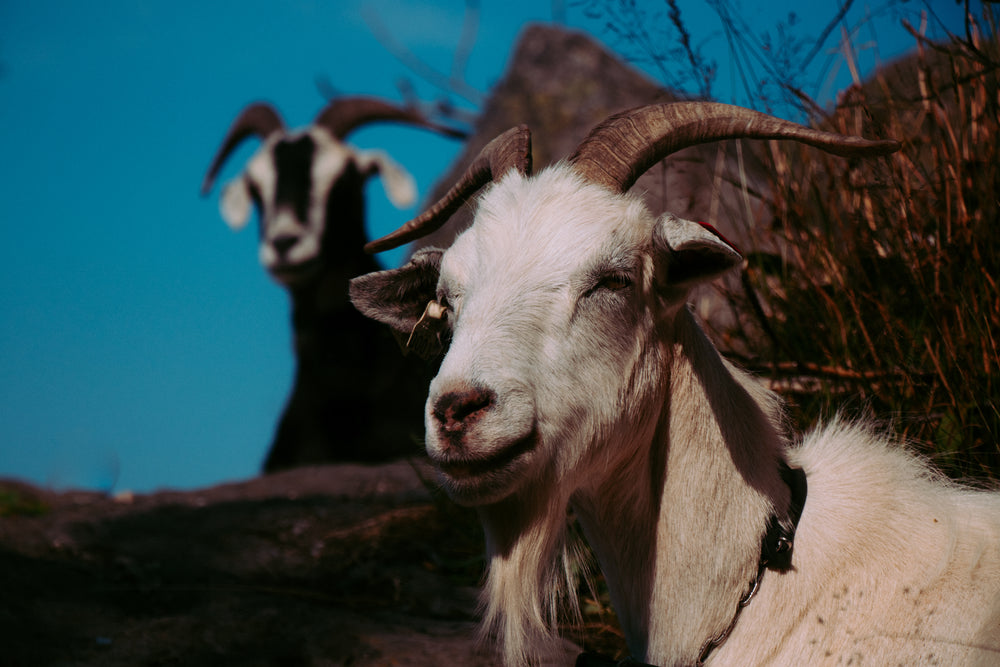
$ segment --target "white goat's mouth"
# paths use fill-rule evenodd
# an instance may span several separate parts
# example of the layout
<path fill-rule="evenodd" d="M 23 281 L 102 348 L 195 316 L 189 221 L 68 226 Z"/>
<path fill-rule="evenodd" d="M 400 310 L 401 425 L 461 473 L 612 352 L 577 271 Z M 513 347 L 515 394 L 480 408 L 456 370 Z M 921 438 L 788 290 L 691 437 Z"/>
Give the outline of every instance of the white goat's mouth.
<path fill-rule="evenodd" d="M 509 474 L 515 472 L 529 455 L 534 451 L 538 444 L 537 432 L 533 430 L 528 436 L 510 443 L 498 451 L 487 456 L 476 456 L 465 453 L 459 455 L 453 454 L 432 456 L 432 461 L 438 469 L 452 484 L 465 489 L 499 482 Z"/>

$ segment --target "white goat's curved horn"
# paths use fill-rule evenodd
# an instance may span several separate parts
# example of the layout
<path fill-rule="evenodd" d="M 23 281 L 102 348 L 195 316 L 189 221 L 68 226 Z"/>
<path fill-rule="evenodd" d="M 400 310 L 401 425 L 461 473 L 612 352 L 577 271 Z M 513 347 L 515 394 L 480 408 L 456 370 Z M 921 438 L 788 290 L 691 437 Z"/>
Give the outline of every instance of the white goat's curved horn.
<path fill-rule="evenodd" d="M 206 195 L 210 190 L 219 171 L 227 158 L 243 140 L 252 135 L 265 139 L 274 132 L 284 129 L 284 124 L 280 116 L 272 106 L 266 103 L 258 102 L 249 105 L 242 110 L 230 127 L 220 147 L 212 161 L 201 186 L 201 195 Z"/>
<path fill-rule="evenodd" d="M 626 192 L 646 170 L 665 157 L 689 146 L 723 140 L 742 138 L 795 140 L 844 157 L 884 155 L 900 149 L 899 142 L 892 140 L 871 140 L 816 130 L 742 107 L 718 103 L 694 102 L 681 102 L 640 107 L 613 115 L 594 128 L 577 149 L 570 161 L 582 175 L 592 182 L 603 185 L 615 192 Z"/>
<path fill-rule="evenodd" d="M 397 121 L 429 129 L 444 135 L 456 138 L 463 138 L 467 135 L 462 131 L 432 122 L 417 110 L 393 105 L 375 98 L 359 97 L 338 98 L 329 103 L 315 118 L 314 124 L 325 128 L 339 140 L 343 140 L 351 131 L 367 123 L 381 121 Z"/>
<path fill-rule="evenodd" d="M 525 124 L 508 130 L 495 138 L 483 148 L 458 181 L 442 198 L 423 213 L 388 235 L 366 244 L 365 252 L 374 253 L 394 248 L 426 235 L 441 227 L 455 211 L 459 209 L 474 192 L 491 181 L 501 177 L 513 168 L 526 175 L 531 173 L 532 163 L 530 130 Z"/>

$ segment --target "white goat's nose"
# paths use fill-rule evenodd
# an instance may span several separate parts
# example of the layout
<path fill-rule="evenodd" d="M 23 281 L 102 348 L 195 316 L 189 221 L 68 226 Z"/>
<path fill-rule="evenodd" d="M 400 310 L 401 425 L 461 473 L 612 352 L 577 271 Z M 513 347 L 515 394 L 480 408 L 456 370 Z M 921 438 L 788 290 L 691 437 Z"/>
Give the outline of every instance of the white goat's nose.
<path fill-rule="evenodd" d="M 452 440 L 455 445 L 459 444 L 464 434 L 492 409 L 496 402 L 496 395 L 494 391 L 482 387 L 464 386 L 443 394 L 435 400 L 432 410 L 432 414 L 442 435 Z"/>

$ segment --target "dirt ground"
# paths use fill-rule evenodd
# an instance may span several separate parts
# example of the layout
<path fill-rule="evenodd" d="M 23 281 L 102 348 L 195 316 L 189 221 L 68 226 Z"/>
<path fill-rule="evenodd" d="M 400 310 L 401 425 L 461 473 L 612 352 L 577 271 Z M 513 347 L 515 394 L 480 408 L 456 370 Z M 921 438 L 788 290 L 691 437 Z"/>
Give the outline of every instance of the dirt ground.
<path fill-rule="evenodd" d="M 432 473 L 420 464 L 403 461 L 379 466 L 340 465 L 306 468 L 202 490 L 116 497 L 87 492 L 54 493 L 8 479 L 0 482 L 0 664 L 16 666 L 71 665 L 131 666 L 146 665 L 356 665 L 391 666 L 490 665 L 496 661 L 475 646 L 476 586 L 483 572 L 482 537 L 474 512 L 454 506 L 435 490 Z M 567 644 L 566 665 L 578 649 Z"/>

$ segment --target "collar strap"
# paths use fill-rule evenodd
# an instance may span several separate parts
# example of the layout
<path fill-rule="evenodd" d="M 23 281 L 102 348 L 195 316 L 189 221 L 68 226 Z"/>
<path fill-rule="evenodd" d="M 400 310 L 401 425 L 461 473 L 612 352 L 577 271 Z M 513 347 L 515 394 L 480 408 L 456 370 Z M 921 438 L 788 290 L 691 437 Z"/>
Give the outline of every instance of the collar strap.
<path fill-rule="evenodd" d="M 702 645 L 696 665 L 700 667 L 708 658 L 711 652 L 725 641 L 735 627 L 742 611 L 750 602 L 758 590 L 765 571 L 769 569 L 784 572 L 790 570 L 795 534 L 806 500 L 807 492 L 806 474 L 799 468 L 792 468 L 782 461 L 780 472 L 782 480 L 789 488 L 791 493 L 788 511 L 784 518 L 773 514 L 768 520 L 766 532 L 762 540 L 760 559 L 756 576 L 739 602 L 735 613 L 729 625 L 722 633 L 709 639 Z M 629 657 L 619 661 L 595 652 L 584 652 L 578 656 L 575 667 L 656 667 L 647 663 L 639 662 Z"/>
<path fill-rule="evenodd" d="M 780 472 L 783 481 L 789 488 L 791 493 L 788 511 L 785 517 L 773 515 L 769 518 L 765 535 L 762 541 L 760 567 L 785 572 L 792 568 L 791 560 L 795 533 L 806 501 L 807 489 L 806 475 L 802 469 L 790 467 L 783 461 Z"/>
<path fill-rule="evenodd" d="M 773 515 L 769 518 L 766 531 L 761 543 L 761 553 L 756 576 L 739 602 L 734 615 L 728 627 L 720 634 L 707 640 L 702 646 L 696 666 L 701 667 L 708 658 L 711 652 L 725 641 L 734 629 L 743 609 L 748 605 L 758 590 L 765 571 L 769 569 L 781 572 L 785 572 L 792 568 L 792 557 L 795 532 L 803 510 L 807 493 L 807 484 L 805 472 L 799 468 L 792 468 L 782 461 L 780 471 L 781 479 L 790 490 L 790 498 L 788 510 L 785 517 Z"/>

